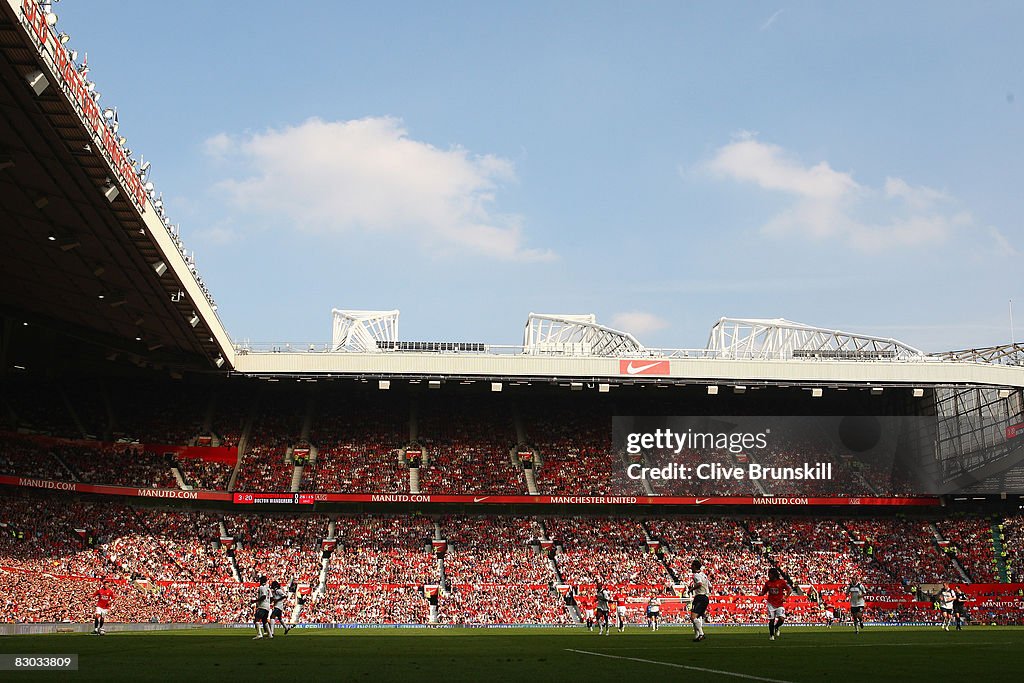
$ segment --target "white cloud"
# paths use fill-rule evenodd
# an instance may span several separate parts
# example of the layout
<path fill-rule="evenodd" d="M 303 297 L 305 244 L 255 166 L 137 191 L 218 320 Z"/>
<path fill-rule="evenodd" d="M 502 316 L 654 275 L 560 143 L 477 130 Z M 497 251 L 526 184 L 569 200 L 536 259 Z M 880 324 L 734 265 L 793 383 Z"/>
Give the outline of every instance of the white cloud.
<path fill-rule="evenodd" d="M 779 146 L 762 142 L 750 133 L 742 133 L 732 142 L 720 148 L 704 166 L 705 171 L 714 177 L 748 183 L 787 196 L 790 204 L 762 225 L 762 231 L 769 236 L 821 239 L 838 239 L 857 250 L 874 252 L 903 247 L 911 247 L 944 242 L 957 230 L 974 226 L 970 213 L 954 210 L 952 197 L 932 188 L 912 185 L 900 178 L 888 177 L 883 188 L 872 188 L 858 183 L 850 173 L 835 170 L 825 160 L 811 166 L 801 162 Z"/>
<path fill-rule="evenodd" d="M 206 141 L 206 152 L 216 158 L 234 163 L 239 175 L 217 184 L 237 209 L 264 217 L 293 229 L 333 234 L 362 232 L 394 235 L 398 239 L 415 241 L 432 252 L 465 251 L 508 261 L 540 261 L 554 258 L 552 251 L 525 247 L 520 216 L 500 214 L 493 209 L 499 185 L 516 180 L 512 162 L 492 155 L 475 155 L 460 147 L 444 150 L 411 138 L 399 119 L 385 117 L 333 122 L 312 118 L 299 125 L 238 136 L 217 135 Z"/>
<path fill-rule="evenodd" d="M 664 329 L 669 326 L 669 322 L 654 314 L 640 311 L 629 311 L 615 314 L 612 318 L 611 327 L 622 331 L 631 333 L 638 337 Z"/>
<path fill-rule="evenodd" d="M 776 21 L 785 10 L 785 8 L 776 11 L 761 25 L 759 30 L 763 32 L 769 29 Z"/>

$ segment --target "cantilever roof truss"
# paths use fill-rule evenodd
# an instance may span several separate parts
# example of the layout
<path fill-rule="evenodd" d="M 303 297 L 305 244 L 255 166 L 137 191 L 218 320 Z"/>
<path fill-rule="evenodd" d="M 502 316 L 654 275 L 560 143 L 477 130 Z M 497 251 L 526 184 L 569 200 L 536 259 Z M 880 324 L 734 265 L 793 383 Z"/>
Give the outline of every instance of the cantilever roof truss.
<path fill-rule="evenodd" d="M 800 353 L 829 352 L 851 352 L 886 353 L 897 359 L 919 359 L 927 356 L 924 352 L 894 339 L 845 332 L 815 327 L 783 319 L 748 319 L 722 318 L 711 328 L 707 348 L 726 358 L 791 358 Z"/>

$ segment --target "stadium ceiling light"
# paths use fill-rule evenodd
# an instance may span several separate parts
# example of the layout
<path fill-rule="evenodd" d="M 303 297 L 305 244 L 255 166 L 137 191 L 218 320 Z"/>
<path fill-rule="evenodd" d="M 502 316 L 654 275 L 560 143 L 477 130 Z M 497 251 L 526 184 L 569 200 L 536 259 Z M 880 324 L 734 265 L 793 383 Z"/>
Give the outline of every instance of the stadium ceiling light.
<path fill-rule="evenodd" d="M 494 392 L 501 392 L 503 389 L 503 384 L 500 382 L 492 382 L 491 385 L 491 391 Z"/>
<path fill-rule="evenodd" d="M 189 324 L 194 328 L 197 326 L 200 321 L 199 316 L 193 311 L 191 316 L 189 320 Z"/>
<path fill-rule="evenodd" d="M 811 398 L 821 398 L 823 395 L 823 389 L 820 387 L 811 388 Z"/>
<path fill-rule="evenodd" d="M 569 386 L 572 391 L 581 391 L 583 388 L 583 384 L 580 382 L 571 382 Z"/>
<path fill-rule="evenodd" d="M 108 183 L 104 189 L 103 194 L 110 203 L 113 203 L 119 194 L 119 190 L 116 185 L 112 182 L 108 180 Z"/>
<path fill-rule="evenodd" d="M 215 361 L 216 366 L 219 368 L 223 366 L 225 361 L 223 357 L 222 356 L 218 356 L 218 357 Z M 275 380 L 270 380 L 273 381 L 277 381 Z"/>
<path fill-rule="evenodd" d="M 105 269 L 104 265 L 100 263 L 96 263 L 93 267 L 93 273 L 95 277 L 100 277 L 105 273 Z"/>
<path fill-rule="evenodd" d="M 874 396 L 877 396 L 882 394 L 884 390 L 882 387 L 871 387 L 870 390 L 870 394 Z"/>
<path fill-rule="evenodd" d="M 599 383 L 598 385 L 598 389 L 599 393 L 609 393 L 610 389 L 610 385 L 607 383 Z"/>
<path fill-rule="evenodd" d="M 103 300 L 107 297 L 106 296 L 105 293 L 102 292 L 98 294 L 98 299 Z"/>
<path fill-rule="evenodd" d="M 924 389 L 920 388 L 914 388 L 912 392 L 913 397 L 916 398 L 920 398 L 924 396 Z"/>
<path fill-rule="evenodd" d="M 384 379 L 378 381 L 378 390 L 389 390 L 391 385 L 390 380 L 382 380 Z"/>
<path fill-rule="evenodd" d="M 734 394 L 742 394 L 746 393 L 747 389 L 747 387 L 742 385 L 734 385 L 733 390 Z"/>
<path fill-rule="evenodd" d="M 719 387 L 716 385 L 709 385 L 707 388 L 707 394 L 710 395 L 717 395 L 719 392 Z"/>
<path fill-rule="evenodd" d="M 65 32 L 60 32 L 58 35 L 58 39 L 61 45 L 65 45 L 69 42 L 70 38 L 69 34 Z"/>
<path fill-rule="evenodd" d="M 437 380 L 430 380 L 428 383 L 428 388 L 431 389 L 440 389 L 441 385 L 441 381 Z"/>
<path fill-rule="evenodd" d="M 27 75 L 26 79 L 36 96 L 40 96 L 46 90 L 49 85 L 49 82 L 40 70 L 34 70 Z"/>
<path fill-rule="evenodd" d="M 998 398 L 1003 399 L 1009 398 L 1011 394 L 1011 389 L 1000 389 L 998 392 Z"/>
<path fill-rule="evenodd" d="M 140 336 L 136 336 L 135 339 L 137 341 L 142 341 L 142 337 Z"/>
<path fill-rule="evenodd" d="M 47 239 L 48 241 L 55 242 L 57 239 L 56 235 L 51 229 L 48 234 Z"/>

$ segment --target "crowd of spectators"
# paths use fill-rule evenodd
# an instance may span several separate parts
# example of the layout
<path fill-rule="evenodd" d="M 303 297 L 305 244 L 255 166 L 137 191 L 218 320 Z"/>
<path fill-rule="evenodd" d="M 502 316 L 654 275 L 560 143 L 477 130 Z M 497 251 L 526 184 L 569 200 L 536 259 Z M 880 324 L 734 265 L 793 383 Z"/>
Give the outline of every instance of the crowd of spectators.
<path fill-rule="evenodd" d="M 183 479 L 186 484 L 196 489 L 211 490 L 226 490 L 234 467 L 234 463 L 217 461 L 207 461 L 197 458 L 178 458 L 176 462 Z"/>
<path fill-rule="evenodd" d="M 630 519 L 570 517 L 562 518 L 545 517 L 545 525 L 549 536 L 560 550 L 557 554 L 557 565 L 564 583 L 591 586 L 597 583 L 654 586 L 663 586 L 670 581 L 665 566 L 648 548 L 643 527 L 639 521 Z"/>
<path fill-rule="evenodd" d="M 177 488 L 177 482 L 171 470 L 172 464 L 165 456 L 145 451 L 138 444 L 122 443 L 96 443 L 90 445 L 64 444 L 53 446 L 54 455 L 65 463 L 83 482 L 108 485 L 156 488 Z"/>
<path fill-rule="evenodd" d="M 924 583 L 937 583 L 961 578 L 952 561 L 952 555 L 940 549 L 928 522 L 901 518 L 893 519 L 851 520 L 844 523 L 854 540 L 863 541 L 864 551 L 879 562 L 885 572 L 893 577 L 893 582 L 908 586 Z"/>
<path fill-rule="evenodd" d="M 259 407 L 258 416 L 253 426 L 239 470 L 234 490 L 247 491 L 290 492 L 295 466 L 288 456 L 288 447 L 299 440 L 308 407 L 307 399 L 299 392 L 284 392 L 265 397 Z"/>
<path fill-rule="evenodd" d="M 301 609 L 302 622 L 314 623 L 426 624 L 429 619 L 429 604 L 417 586 L 407 585 L 350 586 L 339 584 L 329 584 L 324 595 L 312 600 Z"/>
<path fill-rule="evenodd" d="M 536 521 L 523 517 L 490 517 L 446 516 L 439 521 L 448 544 L 443 563 L 446 580 L 450 585 L 492 583 L 537 584 L 546 585 L 555 578 L 549 559 L 541 549 L 539 541 L 543 533 Z"/>
<path fill-rule="evenodd" d="M 863 545 L 855 545 L 846 530 L 835 521 L 827 520 L 763 518 L 749 521 L 749 528 L 752 537 L 760 541 L 760 547 L 770 561 L 796 584 L 812 584 L 829 583 L 857 578 L 865 583 L 875 585 L 892 582 L 892 578 L 865 553 Z"/>
<path fill-rule="evenodd" d="M 402 515 L 390 516 L 366 515 L 357 517 L 344 516 L 337 519 L 335 525 L 336 546 L 330 558 L 328 573 L 328 584 L 343 584 L 383 583 L 388 584 L 418 584 L 437 583 L 440 579 L 438 564 L 431 545 L 435 530 L 433 521 L 426 517 Z"/>
<path fill-rule="evenodd" d="M 1 433 L 0 438 L 0 474 L 64 481 L 75 479 L 52 453 L 52 448 L 30 437 L 9 433 Z"/>
<path fill-rule="evenodd" d="M 367 394 L 361 401 L 346 405 L 342 410 L 320 411 L 314 420 L 310 440 L 318 450 L 316 461 L 304 468 L 301 490 L 359 493 L 408 493 L 408 469 L 400 462 L 399 451 L 408 443 L 408 409 L 396 411 L 396 404 L 385 402 L 375 394 Z"/>
<path fill-rule="evenodd" d="M 957 518 L 937 522 L 936 526 L 942 536 L 949 541 L 952 547 L 947 547 L 946 551 L 952 553 L 974 583 L 990 583 L 998 581 L 991 519 Z"/>
<path fill-rule="evenodd" d="M 452 624 L 570 624 L 573 620 L 567 612 L 562 598 L 554 589 L 529 587 L 521 585 L 490 585 L 486 586 L 456 586 L 454 590 L 443 595 L 439 602 L 439 622 Z"/>
<path fill-rule="evenodd" d="M 712 622 L 735 623 L 764 617 L 759 593 L 769 566 L 782 567 L 799 593 L 786 606 L 795 619 L 817 622 L 823 602 L 843 602 L 843 584 L 856 577 L 869 586 L 870 595 L 893 605 L 874 608 L 873 617 L 933 622 L 934 610 L 911 603 L 916 583 L 960 582 L 927 521 L 887 518 L 834 521 L 803 517 L 697 518 L 556 517 L 377 515 L 329 517 L 319 514 L 231 514 L 179 509 L 157 509 L 16 491 L 0 499 L 0 605 L 7 605 L 7 618 L 28 621 L 84 621 L 92 611 L 89 596 L 101 577 L 115 581 L 117 595 L 112 621 L 228 622 L 249 619 L 253 581 L 260 574 L 317 588 L 324 559 L 328 567 L 324 589 L 302 607 L 300 620 L 422 624 L 430 613 L 421 587 L 436 584 L 441 621 L 449 623 L 564 623 L 571 618 L 556 584 L 570 584 L 584 605 L 600 581 L 631 606 L 631 620 L 640 621 L 643 600 L 653 595 L 674 596 L 675 584 L 688 584 L 690 560 L 701 559 L 712 586 Z M 940 520 L 936 527 L 963 556 L 984 556 L 992 542 L 990 520 L 963 518 Z M 1021 517 L 1002 522 L 1011 565 L 1020 552 Z M 1020 605 L 1011 601 L 1001 608 L 996 601 L 976 608 L 993 621 L 1010 619 Z"/>
<path fill-rule="evenodd" d="M 512 464 L 510 452 L 516 441 L 514 428 L 510 416 L 494 408 L 485 408 L 477 401 L 453 398 L 451 403 L 424 402 L 418 421 L 419 425 L 418 440 L 427 453 L 427 463 L 420 470 L 420 488 L 423 493 L 456 494 L 479 493 L 521 495 L 527 493 L 525 480 L 521 470 Z"/>
<path fill-rule="evenodd" d="M 626 473 L 626 457 L 613 449 L 610 414 L 590 413 L 553 406 L 538 407 L 524 414 L 527 442 L 539 454 L 535 466 L 535 476 L 538 488 L 543 494 L 576 495 L 645 495 L 640 481 L 629 478 Z"/>
<path fill-rule="evenodd" d="M 223 520 L 229 536 L 234 537 L 234 556 L 242 581 L 254 581 L 261 575 L 296 579 L 300 582 L 318 582 L 323 555 L 322 540 L 327 537 L 328 519 L 321 515 L 290 516 L 248 515 L 230 515 Z"/>

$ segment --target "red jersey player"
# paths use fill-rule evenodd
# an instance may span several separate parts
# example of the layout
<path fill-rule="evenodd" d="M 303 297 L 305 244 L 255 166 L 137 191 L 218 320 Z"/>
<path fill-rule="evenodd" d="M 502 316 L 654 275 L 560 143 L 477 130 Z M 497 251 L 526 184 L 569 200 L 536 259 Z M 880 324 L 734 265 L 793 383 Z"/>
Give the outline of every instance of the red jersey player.
<path fill-rule="evenodd" d="M 104 635 L 105 631 L 103 628 L 105 621 L 105 617 L 109 611 L 114 594 L 107 586 L 107 579 L 104 578 L 101 583 L 101 587 L 90 596 L 96 598 L 96 604 L 94 618 L 94 627 L 93 634 Z"/>
<path fill-rule="evenodd" d="M 770 568 L 768 574 L 768 580 L 759 595 L 767 595 L 767 600 L 769 607 L 769 617 L 768 621 L 770 636 L 770 640 L 775 640 L 781 626 L 784 622 L 785 616 L 785 601 L 791 590 L 789 584 L 781 578 L 781 574 L 777 568 Z"/>

